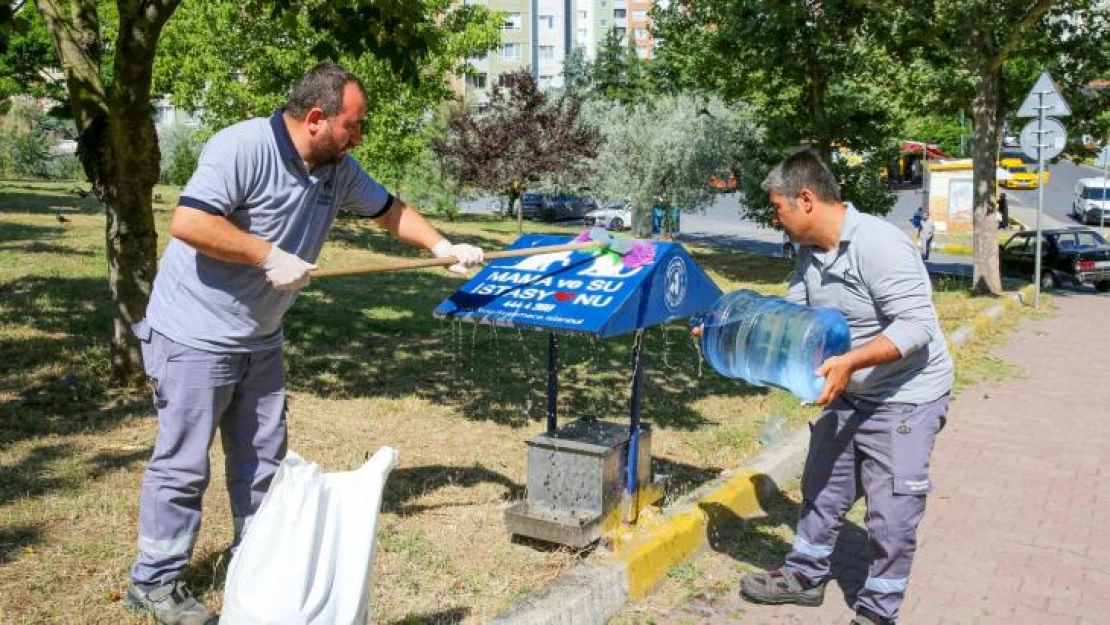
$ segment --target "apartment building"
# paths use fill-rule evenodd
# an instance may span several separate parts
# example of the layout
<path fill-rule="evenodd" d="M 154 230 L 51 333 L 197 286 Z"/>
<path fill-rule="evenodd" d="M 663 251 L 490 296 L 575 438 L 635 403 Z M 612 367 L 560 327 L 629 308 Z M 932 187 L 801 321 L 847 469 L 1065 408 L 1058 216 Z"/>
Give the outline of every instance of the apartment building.
<path fill-rule="evenodd" d="M 631 36 L 641 58 L 652 58 L 655 43 L 649 32 L 651 7 L 655 4 L 665 6 L 669 2 L 658 0 L 465 0 L 469 4 L 481 4 L 505 14 L 500 49 L 481 59 L 470 59 L 474 74 L 464 78 L 456 77 L 452 82 L 457 92 L 473 105 L 480 108 L 488 101 L 488 92 L 500 74 L 525 68 L 530 70 L 542 88 L 563 86 L 563 69 L 567 53 L 577 47 L 582 49 L 586 58 L 592 61 L 609 31 L 613 29 L 625 40 Z"/>

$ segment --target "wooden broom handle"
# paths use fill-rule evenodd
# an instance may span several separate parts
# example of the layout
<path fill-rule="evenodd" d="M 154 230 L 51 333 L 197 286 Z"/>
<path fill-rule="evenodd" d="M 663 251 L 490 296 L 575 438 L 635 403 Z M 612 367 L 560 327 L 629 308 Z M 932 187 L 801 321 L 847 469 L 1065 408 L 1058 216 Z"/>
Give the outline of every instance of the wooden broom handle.
<path fill-rule="evenodd" d="M 390 272 L 440 266 L 450 266 L 460 262 L 453 256 L 438 258 L 426 258 L 398 261 L 382 264 L 356 266 L 347 268 L 316 270 L 311 272 L 311 278 L 328 278 Z M 486 260 L 537 255 L 541 254 L 590 249 L 598 248 L 603 246 L 603 241 L 587 241 L 581 242 L 547 246 L 532 247 L 488 253 L 484 255 Z"/>

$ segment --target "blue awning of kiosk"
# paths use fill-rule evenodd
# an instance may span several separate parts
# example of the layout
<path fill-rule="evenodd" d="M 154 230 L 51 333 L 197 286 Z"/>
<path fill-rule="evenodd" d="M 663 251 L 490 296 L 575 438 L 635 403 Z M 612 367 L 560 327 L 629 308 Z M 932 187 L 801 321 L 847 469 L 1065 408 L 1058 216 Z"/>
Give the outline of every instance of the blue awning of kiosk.
<path fill-rule="evenodd" d="M 651 264 L 633 269 L 624 267 L 614 254 L 598 254 L 593 251 L 573 251 L 494 260 L 434 310 L 437 317 L 501 326 L 611 337 L 703 313 L 722 295 L 720 290 L 679 244 L 656 242 L 655 260 Z M 570 237 L 543 235 L 524 235 L 512 244 L 509 249 L 557 245 L 572 242 Z"/>

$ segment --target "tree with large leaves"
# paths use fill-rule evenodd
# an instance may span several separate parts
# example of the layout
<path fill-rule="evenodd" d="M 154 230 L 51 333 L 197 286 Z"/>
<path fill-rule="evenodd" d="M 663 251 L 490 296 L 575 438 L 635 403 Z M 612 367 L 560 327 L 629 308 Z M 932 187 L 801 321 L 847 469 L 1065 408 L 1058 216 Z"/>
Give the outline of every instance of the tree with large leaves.
<path fill-rule="evenodd" d="M 678 0 L 664 10 L 656 10 L 658 36 L 665 41 L 659 62 L 664 66 L 660 72 L 677 85 L 699 84 L 731 102 L 751 103 L 761 127 L 765 129 L 765 146 L 749 161 L 750 173 L 741 179 L 746 199 L 743 209 L 747 215 L 767 222 L 770 208 L 758 185 L 767 171 L 790 150 L 801 145 L 810 145 L 852 179 L 850 199 L 864 212 L 886 214 L 895 199 L 878 184 L 877 149 L 892 143 L 896 127 L 895 101 L 886 87 L 886 77 L 897 72 L 896 64 L 873 40 L 889 26 L 855 0 L 794 0 L 770 3 L 754 0 Z M 834 158 L 842 149 L 872 156 L 863 165 L 848 169 Z"/>
<path fill-rule="evenodd" d="M 7 100 L 11 95 L 21 94 L 63 102 L 66 98 L 64 84 L 53 72 L 47 71 L 54 63 L 54 54 L 51 38 L 33 4 L 23 4 L 22 7 L 0 7 L 0 13 L 13 8 L 19 8 L 7 21 L 7 39 L 0 48 L 0 101 Z M 0 24 L 5 24 L 5 18 L 0 14 Z M 0 25 L 0 31 L 5 30 L 5 26 Z"/>
<path fill-rule="evenodd" d="M 461 184 L 506 197 L 511 208 L 527 189 L 545 179 L 558 179 L 567 182 L 577 179 L 585 172 L 587 161 L 595 156 L 599 143 L 598 132 L 582 121 L 583 99 L 571 91 L 552 99 L 539 89 L 528 69 L 500 75 L 496 86 L 491 90 L 487 110 L 475 113 L 460 105 L 450 113 L 445 137 L 433 142 L 432 147 L 443 160 L 446 172 Z M 522 211 L 517 210 L 518 231 L 522 231 Z"/>
<path fill-rule="evenodd" d="M 313 52 L 326 42 L 330 51 L 332 35 L 313 26 L 313 14 L 303 5 L 292 7 L 282 19 L 252 20 L 240 0 L 208 0 L 183 4 L 166 28 L 155 65 L 154 91 L 169 94 L 173 105 L 199 113 L 209 128 L 221 128 L 248 117 L 267 115 L 283 103 L 288 88 L 317 58 Z M 430 112 L 454 96 L 442 76 L 460 72 L 465 59 L 480 56 L 500 45 L 498 21 L 483 7 L 469 5 L 450 11 L 447 3 L 438 3 L 441 40 L 407 81 L 384 57 L 340 51 L 335 60 L 361 78 L 367 93 L 367 126 L 363 143 L 352 154 L 379 179 L 393 187 L 427 144 L 420 131 Z M 223 34 L 212 38 L 212 32 Z"/>
<path fill-rule="evenodd" d="M 137 343 L 130 334 L 129 326 L 143 317 L 155 270 L 157 244 L 150 195 L 159 173 L 159 151 L 151 110 L 153 70 L 161 34 L 182 0 L 69 0 L 35 0 L 65 75 L 69 103 L 79 135 L 78 152 L 85 173 L 105 211 L 110 289 L 113 301 L 112 368 L 117 377 L 136 379 L 141 370 Z M 240 14 L 243 20 L 258 20 L 261 14 L 290 24 L 305 18 L 310 27 L 331 35 L 318 39 L 312 50 L 318 58 L 368 54 L 384 61 L 402 79 L 418 83 L 428 56 L 445 50 L 448 43 L 442 24 L 454 18 L 445 15 L 451 0 L 417 0 L 382 2 L 374 0 L 246 0 Z M 463 16 L 478 13 L 479 7 L 460 7 Z M 221 85 L 236 79 L 227 75 L 216 82 Z M 222 37 L 226 34 L 213 31 L 212 37 Z"/>

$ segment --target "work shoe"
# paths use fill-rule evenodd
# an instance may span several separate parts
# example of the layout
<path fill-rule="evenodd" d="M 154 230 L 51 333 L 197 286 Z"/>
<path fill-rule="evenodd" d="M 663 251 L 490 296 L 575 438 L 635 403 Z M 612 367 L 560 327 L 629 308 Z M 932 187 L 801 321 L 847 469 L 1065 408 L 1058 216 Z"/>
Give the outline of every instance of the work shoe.
<path fill-rule="evenodd" d="M 895 625 L 895 621 L 881 617 L 864 608 L 859 608 L 855 617 L 848 625 Z"/>
<path fill-rule="evenodd" d="M 748 574 L 742 577 L 740 593 L 743 598 L 752 602 L 764 604 L 794 604 L 811 607 L 819 606 L 823 603 L 825 584 L 807 584 L 792 572 L 778 569 Z"/>
<path fill-rule="evenodd" d="M 181 580 L 175 580 L 146 591 L 133 583 L 128 588 L 124 603 L 127 608 L 137 612 L 150 614 L 156 623 L 163 625 L 216 625 L 218 616 L 196 599 Z"/>

